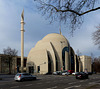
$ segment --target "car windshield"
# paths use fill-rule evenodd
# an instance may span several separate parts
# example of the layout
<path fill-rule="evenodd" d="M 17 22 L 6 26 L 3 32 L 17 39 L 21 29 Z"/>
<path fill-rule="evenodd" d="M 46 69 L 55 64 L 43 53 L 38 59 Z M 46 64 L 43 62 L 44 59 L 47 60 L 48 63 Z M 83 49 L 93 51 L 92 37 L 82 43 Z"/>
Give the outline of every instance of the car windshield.
<path fill-rule="evenodd" d="M 17 73 L 16 76 L 19 76 L 20 74 L 21 73 Z"/>
<path fill-rule="evenodd" d="M 84 72 L 80 72 L 80 74 L 86 74 Z"/>
<path fill-rule="evenodd" d="M 29 73 L 25 73 L 22 75 L 31 75 Z"/>
<path fill-rule="evenodd" d="M 62 73 L 69 73 L 67 71 L 63 71 Z"/>
<path fill-rule="evenodd" d="M 66 70 L 62 71 L 65 72 L 69 72 Z"/>

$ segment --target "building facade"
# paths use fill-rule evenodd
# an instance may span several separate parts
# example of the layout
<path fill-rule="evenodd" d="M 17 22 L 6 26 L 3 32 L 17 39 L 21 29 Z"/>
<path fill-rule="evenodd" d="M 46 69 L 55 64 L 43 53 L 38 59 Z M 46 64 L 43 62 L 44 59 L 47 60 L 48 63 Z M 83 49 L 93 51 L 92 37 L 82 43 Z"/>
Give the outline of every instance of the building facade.
<path fill-rule="evenodd" d="M 38 41 L 34 48 L 31 49 L 28 55 L 27 60 L 27 72 L 32 73 L 37 73 L 42 74 L 51 73 L 55 71 L 71 70 L 78 71 L 76 72 L 84 71 L 85 65 L 88 62 L 90 65 L 86 67 L 90 72 L 91 68 L 91 61 L 85 61 L 87 62 L 83 61 L 85 62 L 81 61 L 86 59 L 84 59 L 84 56 L 80 58 L 79 56 L 78 58 L 73 49 L 70 45 L 68 41 L 62 34 L 52 33 L 53 34 L 49 34 L 45 36 L 42 40 Z M 88 59 L 91 60 L 91 59 L 92 58 Z M 88 60 L 87 58 L 86 60 Z"/>
<path fill-rule="evenodd" d="M 90 72 L 92 71 L 92 64 L 91 57 L 87 56 L 83 56 L 85 55 L 81 56 L 80 55 L 80 59 L 82 63 L 82 71 L 88 70 L 86 71 Z"/>
<path fill-rule="evenodd" d="M 10 65 L 10 70 L 9 68 L 9 61 L 3 57 L 6 55 L 0 54 L 0 73 L 3 74 L 9 74 L 9 72 L 11 69 L 11 74 L 17 74 L 15 73 L 20 72 L 21 62 L 21 57 L 19 56 L 13 57 L 13 59 L 10 63 L 12 63 Z M 24 72 L 26 72 L 26 65 L 27 57 L 24 57 L 23 65 L 24 67 Z"/>

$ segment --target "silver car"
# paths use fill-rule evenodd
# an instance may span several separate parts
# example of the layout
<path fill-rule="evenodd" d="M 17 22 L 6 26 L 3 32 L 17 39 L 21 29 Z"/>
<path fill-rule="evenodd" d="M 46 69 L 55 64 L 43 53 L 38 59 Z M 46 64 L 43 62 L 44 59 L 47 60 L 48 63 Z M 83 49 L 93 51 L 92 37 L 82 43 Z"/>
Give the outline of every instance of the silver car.
<path fill-rule="evenodd" d="M 62 75 L 70 75 L 70 73 L 68 72 L 62 72 Z"/>
<path fill-rule="evenodd" d="M 19 81 L 30 80 L 36 80 L 36 76 L 32 75 L 28 73 L 17 73 L 14 78 L 15 81 Z"/>
<path fill-rule="evenodd" d="M 61 71 L 57 71 L 52 73 L 54 74 L 52 75 L 60 75 L 61 73 Z"/>

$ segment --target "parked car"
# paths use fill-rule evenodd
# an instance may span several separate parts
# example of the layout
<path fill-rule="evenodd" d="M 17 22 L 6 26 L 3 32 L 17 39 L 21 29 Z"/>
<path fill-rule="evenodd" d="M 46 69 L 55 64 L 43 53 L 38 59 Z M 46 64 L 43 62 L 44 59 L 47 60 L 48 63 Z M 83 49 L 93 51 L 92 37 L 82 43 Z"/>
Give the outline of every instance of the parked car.
<path fill-rule="evenodd" d="M 62 75 L 70 75 L 70 73 L 68 72 L 62 72 Z"/>
<path fill-rule="evenodd" d="M 80 72 L 73 72 L 72 75 L 75 75 L 79 73 Z"/>
<path fill-rule="evenodd" d="M 74 71 L 75 70 L 68 70 L 68 71 L 71 75 Z"/>
<path fill-rule="evenodd" d="M 96 74 L 98 72 L 93 72 L 93 74 Z"/>
<path fill-rule="evenodd" d="M 63 70 L 63 72 L 69 72 L 67 70 Z"/>
<path fill-rule="evenodd" d="M 88 74 L 87 74 L 83 72 L 78 72 L 80 73 L 76 74 L 76 79 L 88 79 Z"/>
<path fill-rule="evenodd" d="M 61 75 L 61 71 L 55 71 L 57 72 L 53 72 L 53 75 Z"/>
<path fill-rule="evenodd" d="M 92 72 L 88 72 L 88 75 L 92 75 L 93 73 Z"/>
<path fill-rule="evenodd" d="M 15 81 L 19 81 L 30 80 L 36 80 L 36 76 L 34 75 L 32 75 L 28 73 L 17 73 L 14 78 Z"/>

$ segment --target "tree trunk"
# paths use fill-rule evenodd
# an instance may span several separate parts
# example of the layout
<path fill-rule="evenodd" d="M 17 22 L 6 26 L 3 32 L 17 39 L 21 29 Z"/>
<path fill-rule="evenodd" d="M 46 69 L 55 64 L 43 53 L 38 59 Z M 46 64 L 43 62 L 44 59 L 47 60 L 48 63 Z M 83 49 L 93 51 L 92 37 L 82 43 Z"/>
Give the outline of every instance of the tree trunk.
<path fill-rule="evenodd" d="M 11 62 L 9 58 L 9 73 L 10 75 L 11 73 L 11 63 L 10 62 Z"/>

